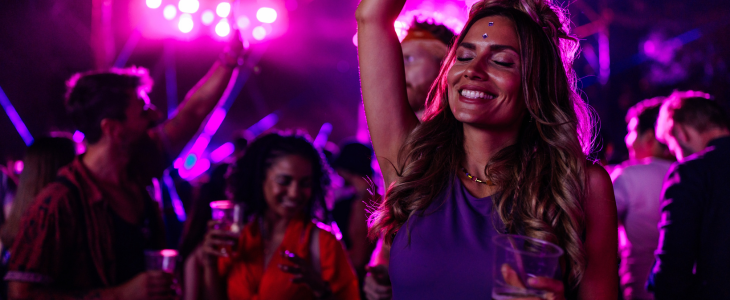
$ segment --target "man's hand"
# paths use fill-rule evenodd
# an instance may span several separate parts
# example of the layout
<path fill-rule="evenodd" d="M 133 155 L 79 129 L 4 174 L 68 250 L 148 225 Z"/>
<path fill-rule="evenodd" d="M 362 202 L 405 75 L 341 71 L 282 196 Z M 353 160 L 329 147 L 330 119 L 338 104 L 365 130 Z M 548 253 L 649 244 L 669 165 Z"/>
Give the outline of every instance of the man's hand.
<path fill-rule="evenodd" d="M 375 266 L 367 266 L 366 269 L 368 272 L 365 278 L 363 289 L 368 300 L 386 300 L 392 298 L 392 290 L 390 280 L 388 273 L 388 266 L 384 265 L 379 265 Z"/>
<path fill-rule="evenodd" d="M 129 281 L 116 288 L 117 300 L 143 300 L 147 299 L 162 300 L 173 300 L 180 299 L 175 287 L 176 283 L 172 274 L 160 271 L 148 271 L 138 275 Z"/>

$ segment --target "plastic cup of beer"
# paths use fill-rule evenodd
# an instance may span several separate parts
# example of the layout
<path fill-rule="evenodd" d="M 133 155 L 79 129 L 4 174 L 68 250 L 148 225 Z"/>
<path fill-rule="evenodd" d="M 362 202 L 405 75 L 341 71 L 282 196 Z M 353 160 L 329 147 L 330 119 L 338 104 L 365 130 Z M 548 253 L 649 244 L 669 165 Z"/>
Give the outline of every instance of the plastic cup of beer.
<path fill-rule="evenodd" d="M 170 249 L 164 249 L 162 250 L 145 250 L 145 256 L 146 270 L 151 271 L 163 271 L 169 273 L 174 273 L 178 253 L 176 250 Z"/>
<path fill-rule="evenodd" d="M 234 233 L 240 233 L 243 224 L 242 220 L 243 214 L 242 206 L 239 204 L 235 204 L 229 200 L 220 200 L 211 202 L 210 205 L 212 213 L 212 220 L 216 221 L 215 229 L 219 230 L 228 231 Z M 233 246 L 224 246 L 221 250 L 223 253 L 229 255 L 233 253 Z"/>
<path fill-rule="evenodd" d="M 492 238 L 495 248 L 493 262 L 493 275 L 494 281 L 492 291 L 492 299 L 500 300 L 535 297 L 544 298 L 545 291 L 530 288 L 526 281 L 532 277 L 544 277 L 555 278 L 560 256 L 563 254 L 563 250 L 558 246 L 548 242 L 520 235 L 499 235 Z"/>

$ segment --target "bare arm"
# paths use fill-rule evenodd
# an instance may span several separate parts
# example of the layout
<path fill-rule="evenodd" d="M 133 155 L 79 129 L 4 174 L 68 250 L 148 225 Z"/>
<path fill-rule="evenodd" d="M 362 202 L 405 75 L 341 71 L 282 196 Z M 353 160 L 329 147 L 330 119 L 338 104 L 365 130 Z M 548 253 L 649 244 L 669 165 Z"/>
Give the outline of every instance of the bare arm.
<path fill-rule="evenodd" d="M 587 199 L 585 203 L 586 236 L 585 247 L 587 258 L 587 264 L 583 279 L 579 287 L 579 299 L 617 299 L 618 295 L 617 244 L 617 211 L 610 177 L 603 168 L 597 165 L 593 165 L 588 168 L 589 185 Z"/>
<path fill-rule="evenodd" d="M 235 33 L 233 38 L 224 56 L 227 64 L 217 60 L 206 74 L 187 94 L 176 115 L 162 124 L 162 128 L 169 143 L 169 153 L 170 157 L 177 157 L 186 145 L 199 129 L 202 123 L 211 111 L 215 108 L 231 79 L 235 64 L 235 60 L 242 50 L 242 44 Z"/>
<path fill-rule="evenodd" d="M 406 93 L 405 72 L 401 47 L 393 26 L 395 20 L 405 4 L 405 0 L 363 0 L 358 7 L 356 14 L 358 26 L 358 51 L 363 99 L 370 133 L 374 148 L 387 186 L 395 180 L 396 174 L 391 164 L 397 165 L 398 153 L 408 135 L 419 123 L 417 118 L 409 106 Z"/>

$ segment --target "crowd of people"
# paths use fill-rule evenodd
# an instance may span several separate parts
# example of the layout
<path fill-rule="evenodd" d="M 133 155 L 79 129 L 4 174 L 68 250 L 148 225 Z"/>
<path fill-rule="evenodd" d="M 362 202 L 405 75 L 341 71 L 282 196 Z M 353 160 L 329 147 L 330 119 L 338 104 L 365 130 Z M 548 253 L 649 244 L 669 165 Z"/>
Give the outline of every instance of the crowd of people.
<path fill-rule="evenodd" d="M 591 155 L 595 149 L 595 117 L 578 93 L 572 64 L 579 47 L 563 8 L 547 0 L 487 0 L 474 3 L 463 31 L 456 33 L 440 23 L 414 20 L 402 42 L 392 29 L 405 1 L 361 0 L 356 13 L 362 93 L 372 145 L 348 141 L 335 150 L 318 148 L 304 132 L 271 131 L 253 139 L 236 137 L 234 155 L 209 171 L 208 181 L 189 194 L 182 237 L 172 242 L 179 251 L 176 271 L 147 270 L 144 251 L 170 248 L 169 228 L 159 201 L 147 188 L 170 167 L 220 100 L 243 51 L 242 43 L 235 37 L 204 77 L 189 92 L 174 117 L 164 121 L 146 95 L 153 86 L 145 68 L 117 69 L 80 73 L 69 79 L 65 103 L 69 116 L 85 137 L 83 154 L 77 154 L 77 145 L 67 137 L 39 137 L 27 150 L 22 171 L 16 182 L 6 209 L 0 234 L 7 299 L 489 299 L 497 276 L 509 277 L 515 271 L 505 266 L 493 274 L 495 249 L 491 238 L 505 233 L 525 236 L 556 244 L 563 252 L 556 276 L 517 279 L 517 286 L 541 291 L 541 299 L 730 299 L 730 240 L 721 233 L 730 226 L 730 172 L 730 119 L 709 93 L 684 90 L 639 102 L 626 115 L 629 160 L 617 166 L 599 165 Z M 241 230 L 227 230 L 211 217 L 211 203 L 224 198 L 241 207 Z M 378 162 L 387 191 L 382 196 L 376 192 L 372 160 Z"/>

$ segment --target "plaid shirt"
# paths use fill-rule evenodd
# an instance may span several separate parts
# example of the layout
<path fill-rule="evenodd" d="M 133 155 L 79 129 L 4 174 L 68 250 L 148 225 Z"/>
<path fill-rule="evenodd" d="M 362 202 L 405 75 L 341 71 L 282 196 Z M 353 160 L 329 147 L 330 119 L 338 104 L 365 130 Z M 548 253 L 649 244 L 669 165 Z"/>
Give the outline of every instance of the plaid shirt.
<path fill-rule="evenodd" d="M 114 286 L 121 283 L 116 281 L 117 263 L 114 252 L 114 227 L 109 200 L 82 161 L 83 156 L 79 156 L 70 164 L 59 171 L 59 181 L 51 183 L 42 190 L 23 218 L 22 225 L 11 251 L 9 271 L 4 280 L 38 283 L 64 290 L 79 290 Z M 138 184 L 124 188 L 131 191 L 144 198 L 146 206 L 154 209 L 148 218 L 149 238 L 154 248 L 164 248 L 164 228 L 159 207 L 146 191 L 145 187 L 152 177 L 136 176 Z M 147 157 L 160 158 L 159 153 L 148 153 Z M 151 170 L 150 164 L 145 164 L 143 170 Z M 131 165 L 140 166 L 139 162 Z"/>

